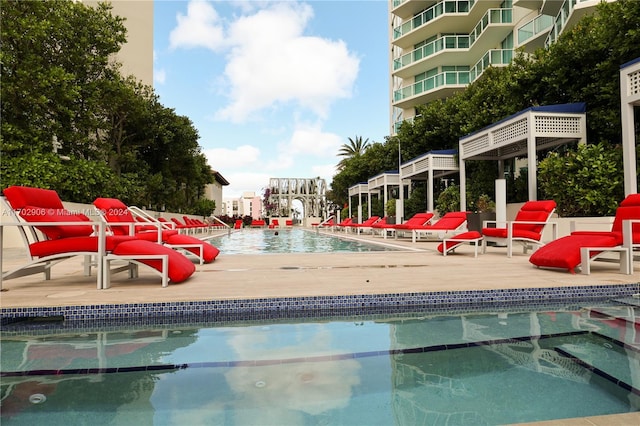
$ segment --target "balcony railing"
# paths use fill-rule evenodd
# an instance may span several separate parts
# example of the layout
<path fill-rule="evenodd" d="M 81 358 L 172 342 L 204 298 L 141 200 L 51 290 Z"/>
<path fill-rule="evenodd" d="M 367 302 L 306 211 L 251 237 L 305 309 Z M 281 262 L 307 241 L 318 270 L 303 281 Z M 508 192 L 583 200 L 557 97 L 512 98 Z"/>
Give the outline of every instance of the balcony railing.
<path fill-rule="evenodd" d="M 591 1 L 589 0 L 565 0 L 560 9 L 559 13 L 555 19 L 553 27 L 550 32 L 545 42 L 545 46 L 549 46 L 557 41 L 557 39 L 561 33 L 574 10 L 577 4 L 586 1 Z"/>
<path fill-rule="evenodd" d="M 469 84 L 470 71 L 447 71 L 435 75 L 398 90 L 394 91 L 394 102 L 397 102 L 444 86 L 457 85 L 465 85 Z"/>
<path fill-rule="evenodd" d="M 441 37 L 404 55 L 394 61 L 394 71 L 411 64 L 419 61 L 444 50 L 455 49 L 469 49 L 473 44 L 490 25 L 512 23 L 512 9 L 508 8 L 503 9 L 489 9 L 475 27 L 472 33 L 468 35 L 454 35 Z"/>
<path fill-rule="evenodd" d="M 409 86 L 394 91 L 394 102 L 398 102 L 416 95 L 437 89 L 445 86 L 456 85 L 467 85 L 475 80 L 490 66 L 505 66 L 512 62 L 514 51 L 511 49 L 491 49 L 468 71 L 447 71 L 417 82 Z"/>
<path fill-rule="evenodd" d="M 470 72 L 470 79 L 472 83 L 475 80 L 490 66 L 505 66 L 511 63 L 513 58 L 514 50 L 510 49 L 492 49 L 487 52 L 472 68 Z"/>
<path fill-rule="evenodd" d="M 540 15 L 521 27 L 517 31 L 517 35 L 518 45 L 522 45 L 528 40 L 541 33 L 549 32 L 549 28 L 553 26 L 554 20 L 553 16 L 544 15 Z"/>
<path fill-rule="evenodd" d="M 414 50 L 404 55 L 394 61 L 394 71 L 435 54 L 444 50 L 453 49 L 465 49 L 469 48 L 469 36 L 465 35 L 455 35 L 441 37 Z"/>
<path fill-rule="evenodd" d="M 446 0 L 432 6 L 421 13 L 413 17 L 412 19 L 393 29 L 393 38 L 396 39 L 433 20 L 445 14 L 468 13 L 477 0 Z"/>
<path fill-rule="evenodd" d="M 471 34 L 469 35 L 471 46 L 490 25 L 501 24 L 511 24 L 513 19 L 513 12 L 511 8 L 504 8 L 500 9 L 489 9 L 475 27 Z"/>

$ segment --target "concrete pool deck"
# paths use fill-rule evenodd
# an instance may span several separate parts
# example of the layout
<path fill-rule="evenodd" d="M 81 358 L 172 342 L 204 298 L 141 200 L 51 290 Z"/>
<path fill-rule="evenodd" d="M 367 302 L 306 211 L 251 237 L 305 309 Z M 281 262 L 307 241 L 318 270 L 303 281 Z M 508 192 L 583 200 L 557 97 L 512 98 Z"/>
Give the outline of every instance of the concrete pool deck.
<path fill-rule="evenodd" d="M 486 253 L 474 257 L 473 246 L 461 245 L 453 255 L 443 256 L 436 251 L 438 243 L 423 241 L 412 243 L 409 238 L 389 239 L 358 235 L 359 239 L 392 245 L 402 250 L 385 252 L 240 255 L 226 255 L 222 253 L 212 264 L 198 265 L 195 274 L 185 282 L 162 288 L 158 276 L 140 267 L 140 278 L 130 281 L 125 273 L 113 275 L 111 289 L 96 290 L 95 277 L 83 277 L 81 258 L 64 261 L 54 267 L 51 281 L 44 281 L 41 274 L 4 281 L 0 300 L 1 308 L 19 307 L 70 306 L 93 304 L 110 304 L 287 297 L 404 293 L 581 286 L 636 283 L 640 282 L 640 265 L 636 262 L 634 275 L 620 274 L 617 263 L 595 262 L 590 275 L 575 274 L 559 271 L 538 269 L 528 262 L 529 256 L 514 248 L 513 258 L 507 258 L 505 248 L 489 247 Z M 4 252 L 3 269 L 7 270 L 25 261 L 20 249 L 9 249 Z"/>
<path fill-rule="evenodd" d="M 221 255 L 211 264 L 198 266 L 195 274 L 186 282 L 162 288 L 158 276 L 141 267 L 139 279 L 129 280 L 125 274 L 113 275 L 111 289 L 97 290 L 95 277 L 84 277 L 81 258 L 68 260 L 54 267 L 51 281 L 44 281 L 41 274 L 4 281 L 0 301 L 1 308 L 78 306 L 97 304 L 116 304 L 235 299 L 426 292 L 584 286 L 611 284 L 634 284 L 640 282 L 640 265 L 636 261 L 634 275 L 621 274 L 615 263 L 597 262 L 592 266 L 590 275 L 586 275 L 539 269 L 530 264 L 520 248 L 515 249 L 513 258 L 507 258 L 505 248 L 488 247 L 486 254 L 480 254 L 475 259 L 472 245 L 463 245 L 452 255 L 444 257 L 436 251 L 437 243 L 422 241 L 412 243 L 410 239 L 385 239 L 369 236 L 359 236 L 360 239 L 397 246 L 401 251 L 354 253 L 339 253 L 240 255 Z M 535 423 L 541 425 L 640 425 L 640 413 L 629 414 L 560 420 Z M 19 249 L 6 249 L 3 253 L 3 269 L 7 270 L 24 262 L 24 253 Z"/>

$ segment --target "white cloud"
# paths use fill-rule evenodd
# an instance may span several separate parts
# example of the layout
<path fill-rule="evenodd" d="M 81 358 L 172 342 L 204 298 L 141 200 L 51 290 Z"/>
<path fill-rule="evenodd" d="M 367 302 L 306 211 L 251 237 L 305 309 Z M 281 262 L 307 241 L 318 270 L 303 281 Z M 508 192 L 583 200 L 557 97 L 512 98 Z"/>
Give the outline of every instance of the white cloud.
<path fill-rule="evenodd" d="M 171 32 L 169 36 L 170 42 L 170 48 L 174 49 L 182 47 L 187 48 L 193 48 L 202 47 L 213 50 L 218 50 L 224 43 L 224 37 L 219 15 L 210 3 L 200 0 L 193 0 L 189 2 L 186 16 L 179 13 L 176 17 L 178 24 Z"/>
<path fill-rule="evenodd" d="M 166 80 L 166 71 L 163 69 L 154 69 L 153 76 L 154 82 L 160 84 L 164 84 Z"/>
<path fill-rule="evenodd" d="M 257 163 L 260 157 L 260 149 L 249 145 L 237 146 L 235 149 L 222 148 L 204 149 L 203 152 L 207 158 L 209 164 L 213 169 L 221 172 L 226 177 L 225 170 L 231 170 L 243 168 L 252 167 Z"/>
<path fill-rule="evenodd" d="M 304 35 L 305 27 L 314 14 L 310 5 L 286 2 L 274 4 L 251 15 L 241 17 L 230 25 L 227 41 L 231 46 L 225 73 L 229 92 L 230 104 L 217 112 L 217 118 L 239 122 L 247 120 L 254 113 L 263 109 L 292 102 L 309 110 L 322 117 L 326 116 L 331 103 L 337 99 L 350 97 L 359 68 L 359 59 L 350 52 L 343 41 L 336 41 Z"/>
<path fill-rule="evenodd" d="M 333 178 L 337 172 L 336 168 L 336 164 L 327 164 L 323 165 L 316 165 L 311 167 L 312 176 L 318 176 L 325 179 L 328 187 L 331 183 Z"/>
<path fill-rule="evenodd" d="M 230 185 L 223 187 L 223 198 L 229 198 L 233 199 L 242 196 L 244 192 L 253 192 L 259 196 L 262 194 L 262 189 L 268 187 L 269 181 L 272 176 L 266 173 L 252 172 L 235 172 L 228 174 L 222 174 L 229 181 Z"/>
<path fill-rule="evenodd" d="M 334 157 L 343 143 L 343 138 L 335 134 L 322 131 L 319 126 L 301 126 L 294 130 L 292 137 L 287 150 L 296 155 L 308 155 L 313 156 Z"/>

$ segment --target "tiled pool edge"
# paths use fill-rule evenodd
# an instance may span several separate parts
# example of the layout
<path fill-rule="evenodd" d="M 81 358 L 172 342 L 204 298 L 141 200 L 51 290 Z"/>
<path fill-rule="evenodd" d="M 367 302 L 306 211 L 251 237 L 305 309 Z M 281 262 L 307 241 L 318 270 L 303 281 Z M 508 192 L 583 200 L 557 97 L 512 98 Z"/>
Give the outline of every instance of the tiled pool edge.
<path fill-rule="evenodd" d="M 609 299 L 629 297 L 640 293 L 640 283 L 633 284 L 609 284 L 590 286 L 553 287 L 431 292 L 354 295 L 289 297 L 249 299 L 189 301 L 118 304 L 96 304 L 76 306 L 41 307 L 17 307 L 0 309 L 0 320 L 3 325 L 10 323 L 17 319 L 36 318 L 61 317 L 68 321 L 108 320 L 201 315 L 227 317 L 236 317 L 240 315 L 251 317 L 257 314 L 264 318 L 272 317 L 281 317 L 288 312 L 297 317 L 304 316 L 307 311 L 310 317 L 320 311 L 336 310 L 340 311 L 362 309 L 388 309 L 390 312 L 395 309 L 425 308 L 444 306 L 450 307 L 475 305 L 507 307 L 530 303 L 534 304 Z"/>

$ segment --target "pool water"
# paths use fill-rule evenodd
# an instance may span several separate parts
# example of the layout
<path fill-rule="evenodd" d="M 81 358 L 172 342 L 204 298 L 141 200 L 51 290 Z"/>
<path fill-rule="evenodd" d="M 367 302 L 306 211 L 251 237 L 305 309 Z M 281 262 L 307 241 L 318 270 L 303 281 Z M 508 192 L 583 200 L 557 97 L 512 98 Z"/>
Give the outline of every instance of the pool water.
<path fill-rule="evenodd" d="M 71 324 L 3 327 L 1 359 L 2 425 L 146 424 L 165 425 L 491 425 L 632 412 L 640 410 L 640 306 L 609 304 L 515 312 L 385 316 L 308 320 L 304 322 L 192 324 L 143 327 L 75 327 Z"/>
<path fill-rule="evenodd" d="M 241 254 L 310 253 L 343 252 L 361 252 L 397 250 L 401 247 L 383 243 L 378 244 L 368 243 L 346 236 L 333 235 L 299 228 L 283 229 L 255 229 L 246 228 L 239 230 L 234 230 L 230 233 L 212 238 L 208 240 L 226 255 Z"/>

